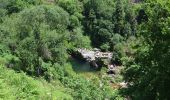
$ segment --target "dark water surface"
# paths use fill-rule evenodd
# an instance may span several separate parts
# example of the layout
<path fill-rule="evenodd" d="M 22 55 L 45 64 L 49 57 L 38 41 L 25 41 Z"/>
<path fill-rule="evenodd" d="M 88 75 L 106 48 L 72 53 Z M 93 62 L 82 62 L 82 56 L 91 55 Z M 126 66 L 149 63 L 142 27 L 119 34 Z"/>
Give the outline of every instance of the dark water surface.
<path fill-rule="evenodd" d="M 74 71 L 78 73 L 83 72 L 94 72 L 95 70 L 91 68 L 90 64 L 88 62 L 77 59 L 73 57 L 70 57 L 70 61 Z"/>

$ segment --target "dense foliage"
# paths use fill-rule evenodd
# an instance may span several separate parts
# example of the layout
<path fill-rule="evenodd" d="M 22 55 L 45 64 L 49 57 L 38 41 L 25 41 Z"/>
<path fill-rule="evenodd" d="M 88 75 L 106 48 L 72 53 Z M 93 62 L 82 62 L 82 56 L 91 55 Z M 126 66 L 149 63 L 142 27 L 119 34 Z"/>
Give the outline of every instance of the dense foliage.
<path fill-rule="evenodd" d="M 24 99 L 44 99 L 42 100 L 51 99 L 65 99 L 72 100 L 73 98 L 68 94 L 67 93 L 68 90 L 64 88 L 63 88 L 62 84 L 54 85 L 50 84 L 46 82 L 42 79 L 36 80 L 30 77 L 29 77 L 23 73 L 17 73 L 11 70 L 7 69 L 3 66 L 0 66 L 1 73 L 0 74 L 0 98 L 4 100 Z"/>
<path fill-rule="evenodd" d="M 133 48 L 136 49 L 135 55 L 133 59 L 125 60 L 124 64 L 126 65 L 124 74 L 125 78 L 125 79 L 129 84 L 129 88 L 126 92 L 134 99 L 141 100 L 145 99 L 148 100 L 166 100 L 170 99 L 169 92 L 170 94 L 170 88 L 168 84 L 169 84 L 170 80 L 169 76 L 170 74 L 170 45 L 169 47 L 170 39 L 170 10 L 168 7 L 170 3 L 170 1 L 159 1 L 159 0 L 152 2 L 148 0 L 147 3 L 142 5 L 141 9 L 143 9 L 148 17 L 148 21 L 143 20 L 140 25 L 139 33 L 140 37 L 140 44 L 139 42 L 134 45 Z"/>
<path fill-rule="evenodd" d="M 170 88 L 169 84 L 170 80 L 170 45 L 170 0 L 118 0 L 0 0 L 0 99 L 10 100 L 11 99 L 39 99 L 76 100 L 106 100 L 123 100 L 129 98 L 133 100 L 170 100 Z M 107 76 L 103 67 L 100 72 L 92 71 L 91 77 L 87 75 L 82 75 L 74 70 L 75 65 L 73 65 L 72 54 L 78 48 L 98 48 L 104 51 L 113 52 L 112 64 L 123 67 L 122 73 L 118 79 L 111 80 Z M 125 81 L 127 85 L 127 88 L 118 89 L 112 87 L 112 83 L 119 84 L 120 81 Z M 123 76 L 123 80 L 119 78 Z"/>

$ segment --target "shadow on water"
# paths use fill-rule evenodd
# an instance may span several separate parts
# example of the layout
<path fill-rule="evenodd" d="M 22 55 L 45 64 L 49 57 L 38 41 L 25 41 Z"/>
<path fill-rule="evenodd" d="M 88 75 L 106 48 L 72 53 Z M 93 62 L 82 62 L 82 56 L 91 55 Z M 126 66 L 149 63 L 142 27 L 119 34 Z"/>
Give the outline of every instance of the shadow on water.
<path fill-rule="evenodd" d="M 83 72 L 95 72 L 95 70 L 91 68 L 90 64 L 88 62 L 77 59 L 73 57 L 69 57 L 71 58 L 69 59 L 71 63 L 73 70 L 78 73 Z"/>

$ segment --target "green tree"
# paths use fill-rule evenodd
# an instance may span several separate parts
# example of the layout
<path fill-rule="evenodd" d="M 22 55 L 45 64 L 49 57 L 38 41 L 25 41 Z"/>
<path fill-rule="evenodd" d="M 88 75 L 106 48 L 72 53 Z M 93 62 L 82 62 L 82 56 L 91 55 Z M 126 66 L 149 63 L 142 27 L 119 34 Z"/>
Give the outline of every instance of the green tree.
<path fill-rule="evenodd" d="M 123 32 L 123 27 L 125 18 L 125 14 L 124 10 L 123 1 L 121 0 L 116 0 L 115 9 L 114 16 L 116 17 L 114 18 L 115 24 L 115 32 L 119 34 L 124 35 Z"/>
<path fill-rule="evenodd" d="M 166 4 L 159 2 L 161 3 L 153 3 L 152 8 L 148 7 L 147 7 L 146 11 L 158 11 L 156 12 L 149 13 L 149 21 L 141 25 L 141 29 L 140 31 L 143 38 L 139 38 L 143 41 L 136 45 L 137 49 L 136 55 L 134 61 L 133 59 L 126 62 L 125 73 L 125 79 L 129 84 L 128 94 L 134 99 L 142 100 L 143 99 L 149 100 L 151 99 L 155 100 L 156 99 L 160 100 L 164 99 L 166 100 L 170 99 L 169 93 L 170 93 L 169 88 L 170 90 L 170 88 L 168 84 L 170 81 L 169 75 L 170 70 L 169 65 L 170 67 L 170 62 L 168 61 L 170 53 L 170 49 L 168 45 L 170 42 L 168 39 L 170 36 L 170 32 L 169 28 L 170 22 L 169 16 L 167 17 L 165 13 L 169 14 L 168 10 L 169 8 L 166 9 L 166 12 L 164 12 L 163 7 L 158 5 L 163 4 L 161 5 L 167 6 Z"/>

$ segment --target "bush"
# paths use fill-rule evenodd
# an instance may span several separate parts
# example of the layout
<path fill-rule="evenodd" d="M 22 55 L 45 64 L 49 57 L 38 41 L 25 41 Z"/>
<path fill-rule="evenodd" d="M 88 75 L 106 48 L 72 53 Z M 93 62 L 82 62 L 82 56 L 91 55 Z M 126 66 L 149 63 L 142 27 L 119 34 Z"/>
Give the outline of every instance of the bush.
<path fill-rule="evenodd" d="M 70 95 L 63 91 L 66 91 L 61 86 L 57 87 L 53 87 L 51 84 L 47 83 L 46 82 L 42 80 L 43 81 L 36 80 L 30 77 L 29 77 L 24 73 L 16 73 L 13 71 L 5 68 L 4 66 L 0 65 L 0 99 L 8 100 L 21 99 L 41 99 L 45 100 L 50 99 L 60 99 L 69 100 L 73 100 L 73 99 Z M 53 88 L 59 88 L 56 90 L 50 90 Z"/>

